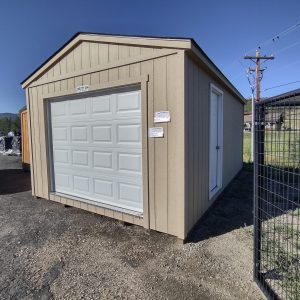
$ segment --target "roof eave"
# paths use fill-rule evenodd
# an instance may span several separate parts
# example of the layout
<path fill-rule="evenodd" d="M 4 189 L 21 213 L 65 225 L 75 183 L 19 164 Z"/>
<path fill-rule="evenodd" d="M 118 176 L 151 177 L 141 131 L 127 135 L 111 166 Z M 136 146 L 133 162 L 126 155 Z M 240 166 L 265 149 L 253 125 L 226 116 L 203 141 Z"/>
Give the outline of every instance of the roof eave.
<path fill-rule="evenodd" d="M 192 38 L 191 40 L 191 51 L 204 63 L 206 67 L 220 79 L 235 96 L 244 104 L 246 104 L 246 100 L 230 81 L 227 78 L 222 72 L 213 62 L 207 55 Z"/>

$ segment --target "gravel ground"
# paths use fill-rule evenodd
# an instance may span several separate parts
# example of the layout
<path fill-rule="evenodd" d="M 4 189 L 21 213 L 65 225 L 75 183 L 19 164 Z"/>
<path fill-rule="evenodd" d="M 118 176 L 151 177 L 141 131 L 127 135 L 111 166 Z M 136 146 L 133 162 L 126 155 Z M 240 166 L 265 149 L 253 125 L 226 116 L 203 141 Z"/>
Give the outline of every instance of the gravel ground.
<path fill-rule="evenodd" d="M 203 299 L 265 299 L 252 279 L 252 174 L 244 171 L 230 186 L 221 198 L 201 221 L 194 231 L 189 242 L 184 245 L 176 245 L 174 237 L 153 231 L 149 232 L 136 226 L 125 226 L 114 220 L 73 208 L 67 208 L 60 204 L 31 197 L 29 173 L 22 172 L 19 158 L 0 156 L 0 299 Z"/>

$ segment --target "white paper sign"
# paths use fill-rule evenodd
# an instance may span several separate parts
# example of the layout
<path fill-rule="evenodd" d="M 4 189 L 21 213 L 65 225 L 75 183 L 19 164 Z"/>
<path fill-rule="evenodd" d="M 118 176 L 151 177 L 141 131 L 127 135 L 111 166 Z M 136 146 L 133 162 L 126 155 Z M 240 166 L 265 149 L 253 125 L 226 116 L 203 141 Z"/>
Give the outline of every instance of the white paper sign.
<path fill-rule="evenodd" d="M 77 86 L 76 89 L 77 94 L 78 93 L 85 92 L 89 90 L 89 86 L 87 85 L 83 85 L 81 86 Z"/>
<path fill-rule="evenodd" d="M 170 122 L 170 112 L 168 111 L 158 111 L 160 112 L 155 112 L 154 117 L 154 121 L 155 123 Z"/>
<path fill-rule="evenodd" d="M 152 127 L 154 128 L 149 128 L 149 133 L 148 131 L 149 137 L 156 138 L 160 138 L 164 136 L 163 128 L 161 127 Z"/>

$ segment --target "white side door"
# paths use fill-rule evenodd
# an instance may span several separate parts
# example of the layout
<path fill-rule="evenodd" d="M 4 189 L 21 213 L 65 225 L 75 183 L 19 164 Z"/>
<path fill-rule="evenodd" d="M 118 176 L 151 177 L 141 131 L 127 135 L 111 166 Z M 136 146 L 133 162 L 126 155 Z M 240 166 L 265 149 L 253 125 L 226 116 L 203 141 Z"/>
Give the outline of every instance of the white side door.
<path fill-rule="evenodd" d="M 209 193 L 211 198 L 222 186 L 222 159 L 223 125 L 223 107 L 222 103 L 223 99 L 223 95 L 221 91 L 212 85 L 211 89 L 210 106 L 210 129 L 209 127 L 210 135 L 209 158 Z"/>

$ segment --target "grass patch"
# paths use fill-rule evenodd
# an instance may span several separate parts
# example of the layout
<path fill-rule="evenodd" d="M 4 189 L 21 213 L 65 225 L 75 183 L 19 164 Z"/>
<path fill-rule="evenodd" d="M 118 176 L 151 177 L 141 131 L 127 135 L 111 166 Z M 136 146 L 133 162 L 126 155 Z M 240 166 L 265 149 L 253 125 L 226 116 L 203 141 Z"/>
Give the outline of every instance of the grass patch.
<path fill-rule="evenodd" d="M 251 140 L 252 140 L 251 136 L 252 136 L 251 132 L 244 132 L 244 137 L 243 154 L 243 162 L 246 164 L 250 164 L 251 162 Z"/>
<path fill-rule="evenodd" d="M 294 168 L 299 168 L 300 160 L 300 142 L 299 133 L 295 131 L 279 131 L 274 130 L 270 131 L 266 131 L 265 134 L 265 164 L 270 165 L 287 168 L 287 167 Z M 252 136 L 251 132 L 244 132 L 243 157 L 244 163 L 251 163 L 251 144 Z"/>
<path fill-rule="evenodd" d="M 300 217 L 300 208 L 298 208 L 293 211 L 293 215 L 296 216 Z"/>

